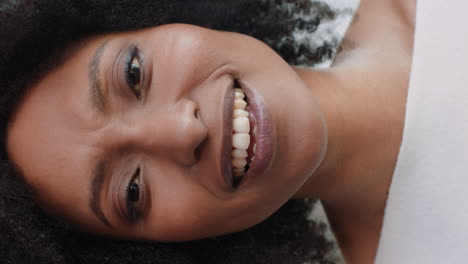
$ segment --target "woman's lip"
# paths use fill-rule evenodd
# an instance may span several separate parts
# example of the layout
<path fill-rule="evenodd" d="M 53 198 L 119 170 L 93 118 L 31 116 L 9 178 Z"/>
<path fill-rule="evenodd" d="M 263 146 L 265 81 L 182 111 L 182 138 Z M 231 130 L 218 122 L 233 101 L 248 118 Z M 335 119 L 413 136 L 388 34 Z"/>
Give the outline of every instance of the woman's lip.
<path fill-rule="evenodd" d="M 246 184 L 252 180 L 257 178 L 264 173 L 269 166 L 271 162 L 273 154 L 273 128 L 271 116 L 267 109 L 262 96 L 252 89 L 248 83 L 242 80 L 238 80 L 238 82 L 248 98 L 248 108 L 250 113 L 252 114 L 256 124 L 256 144 L 255 159 L 250 163 L 249 168 L 239 185 L 239 187 Z"/>
<path fill-rule="evenodd" d="M 223 126 L 222 137 L 221 162 L 221 171 L 224 178 L 229 187 L 233 187 L 233 180 L 231 159 L 232 145 L 232 135 L 234 99 L 234 83 L 235 82 L 231 81 L 225 92 L 224 102 L 223 117 L 223 121 L 222 128 Z"/>

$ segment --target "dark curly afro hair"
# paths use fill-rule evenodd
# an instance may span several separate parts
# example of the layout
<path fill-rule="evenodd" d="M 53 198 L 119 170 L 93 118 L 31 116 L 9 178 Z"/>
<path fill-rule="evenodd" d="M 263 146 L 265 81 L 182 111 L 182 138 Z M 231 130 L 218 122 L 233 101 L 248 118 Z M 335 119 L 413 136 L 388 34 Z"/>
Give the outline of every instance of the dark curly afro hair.
<path fill-rule="evenodd" d="M 120 0 L 1 0 L 0 5 L 0 209 L 0 263 L 16 263 L 172 263 L 330 263 L 326 258 L 327 253 L 336 246 L 324 238 L 324 224 L 308 221 L 306 217 L 314 205 L 313 201 L 291 200 L 264 222 L 245 231 L 230 235 L 184 243 L 155 243 L 113 240 L 94 236 L 77 231 L 61 221 L 45 215 L 35 202 L 33 193 L 23 181 L 8 159 L 5 147 L 7 126 L 18 102 L 26 89 L 45 74 L 59 60 L 61 52 L 72 43 L 89 36 L 109 32 L 130 30 L 176 22 L 193 24 L 216 29 L 239 32 L 253 36 L 267 43 L 289 62 L 311 64 L 333 56 L 337 45 L 326 43 L 320 47 L 310 47 L 292 42 L 291 32 L 298 28 L 314 32 L 323 19 L 333 19 L 335 13 L 325 4 L 308 0 L 263 1 L 241 0 L 146 0 L 142 1 Z M 312 19 L 299 18 L 293 14 L 313 11 Z"/>

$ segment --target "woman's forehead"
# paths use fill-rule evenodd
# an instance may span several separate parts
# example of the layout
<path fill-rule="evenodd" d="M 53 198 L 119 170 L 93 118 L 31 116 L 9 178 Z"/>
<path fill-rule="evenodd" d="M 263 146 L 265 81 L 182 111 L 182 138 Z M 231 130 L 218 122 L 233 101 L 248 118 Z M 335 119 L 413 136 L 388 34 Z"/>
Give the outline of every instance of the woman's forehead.
<path fill-rule="evenodd" d="M 71 198 L 75 204 L 87 205 L 84 193 L 88 193 L 88 181 L 85 180 L 91 171 L 90 160 L 95 154 L 93 150 L 86 141 L 86 135 L 91 133 L 96 125 L 91 111 L 85 110 L 89 107 L 88 100 L 89 95 L 88 68 L 89 61 L 96 47 L 102 40 L 98 38 L 88 41 L 78 49 L 62 64 L 57 68 L 55 68 L 41 80 L 29 88 L 16 110 L 15 115 L 8 127 L 8 151 L 11 159 L 19 167 L 27 181 L 35 188 L 41 200 L 45 199 L 56 207 L 65 207 Z"/>

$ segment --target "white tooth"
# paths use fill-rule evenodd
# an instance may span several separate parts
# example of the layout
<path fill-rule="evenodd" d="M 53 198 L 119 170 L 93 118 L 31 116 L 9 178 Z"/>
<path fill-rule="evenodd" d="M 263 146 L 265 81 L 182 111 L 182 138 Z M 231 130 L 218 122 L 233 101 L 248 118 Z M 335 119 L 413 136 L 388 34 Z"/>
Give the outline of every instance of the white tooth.
<path fill-rule="evenodd" d="M 244 175 L 244 171 L 245 173 L 244 169 L 240 169 L 242 170 L 234 170 L 234 176 L 238 177 Z"/>
<path fill-rule="evenodd" d="M 234 105 L 234 109 L 245 109 L 245 108 L 247 104 L 243 99 L 235 99 Z"/>
<path fill-rule="evenodd" d="M 245 158 L 249 155 L 248 154 L 246 150 L 234 149 L 232 152 L 232 157 L 235 158 Z"/>
<path fill-rule="evenodd" d="M 250 129 L 250 125 L 249 120 L 247 117 L 240 117 L 233 119 L 233 129 L 235 132 L 242 133 L 249 133 Z"/>
<path fill-rule="evenodd" d="M 235 93 L 235 97 L 240 99 L 244 99 L 245 97 L 244 93 L 236 92 Z"/>
<path fill-rule="evenodd" d="M 235 88 L 235 92 L 236 92 L 244 94 L 244 91 L 240 88 Z"/>
<path fill-rule="evenodd" d="M 233 171 L 236 172 L 245 172 L 244 168 L 237 168 L 233 167 Z"/>
<path fill-rule="evenodd" d="M 232 159 L 232 166 L 235 168 L 239 168 L 239 169 L 243 168 L 247 165 L 247 161 L 243 158 L 234 158 L 236 159 Z"/>
<path fill-rule="evenodd" d="M 253 155 L 250 162 L 253 162 L 255 159 L 255 155 Z"/>
<path fill-rule="evenodd" d="M 247 150 L 250 143 L 250 136 L 249 134 L 239 133 L 234 133 L 232 137 L 232 144 L 234 148 L 242 150 Z"/>
<path fill-rule="evenodd" d="M 233 114 L 234 118 L 241 117 L 248 117 L 249 115 L 250 114 L 246 111 L 241 109 L 235 109 Z"/>

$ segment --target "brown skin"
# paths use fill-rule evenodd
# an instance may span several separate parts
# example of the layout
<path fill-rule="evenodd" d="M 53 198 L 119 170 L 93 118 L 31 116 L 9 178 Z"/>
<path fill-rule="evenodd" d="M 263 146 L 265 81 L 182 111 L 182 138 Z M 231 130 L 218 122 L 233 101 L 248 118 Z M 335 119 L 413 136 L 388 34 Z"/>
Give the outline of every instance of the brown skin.
<path fill-rule="evenodd" d="M 411 60 L 414 23 L 414 2 L 361 0 L 359 15 L 346 36 L 345 49 L 338 57 L 333 68 L 325 71 L 293 69 L 265 45 L 249 37 L 233 33 L 220 32 L 187 25 L 168 25 L 142 31 L 108 35 L 85 40 L 61 67 L 54 70 L 30 89 L 19 106 L 9 129 L 8 148 L 11 158 L 22 171 L 26 179 L 37 191 L 41 205 L 51 213 L 64 217 L 86 230 L 103 234 L 134 239 L 169 241 L 190 240 L 238 231 L 254 225 L 269 216 L 291 197 L 318 197 L 323 199 L 328 214 L 348 263 L 372 263 L 376 252 L 388 190 L 401 142 L 407 89 Z M 247 81 L 262 96 L 273 122 L 273 159 L 266 171 L 241 188 L 235 189 L 225 183 L 220 167 L 224 96 L 232 79 Z M 99 65 L 101 82 L 106 100 L 103 113 L 92 106 L 88 77 L 88 66 L 96 50 L 104 44 L 105 48 Z M 110 162 L 103 168 L 104 178 L 100 206 L 111 227 L 103 223 L 89 208 L 90 189 L 95 163 L 103 157 Z M 132 45 L 138 45 L 143 75 L 140 101 L 125 80 L 124 65 L 127 52 Z M 139 220 L 132 224 L 125 216 L 125 189 L 139 167 L 142 172 L 138 179 L 143 194 L 134 207 L 144 209 Z M 202 141 L 204 145 L 198 158 L 193 152 Z"/>

